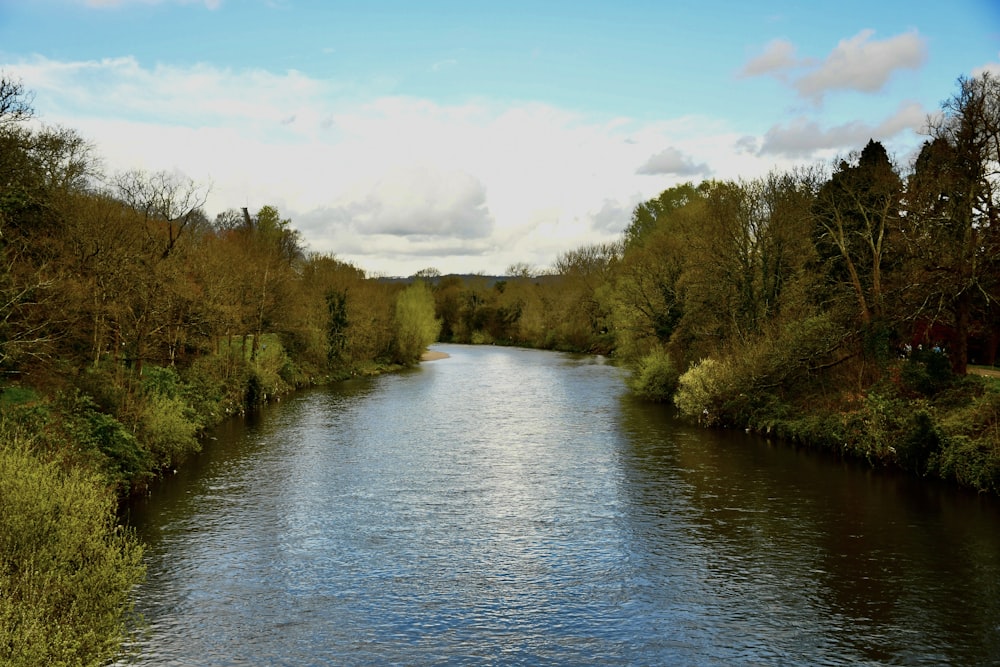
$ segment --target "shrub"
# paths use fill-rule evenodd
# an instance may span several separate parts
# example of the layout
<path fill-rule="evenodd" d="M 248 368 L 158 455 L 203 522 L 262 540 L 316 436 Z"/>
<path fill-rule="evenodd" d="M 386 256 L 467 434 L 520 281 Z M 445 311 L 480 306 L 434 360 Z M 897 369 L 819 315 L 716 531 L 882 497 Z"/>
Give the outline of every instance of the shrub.
<path fill-rule="evenodd" d="M 196 436 L 199 430 L 199 425 L 195 419 L 193 411 L 181 397 L 172 397 L 159 393 L 152 393 L 146 397 L 138 421 L 140 439 L 150 451 L 154 465 L 158 468 L 163 468 L 174 464 L 182 460 L 190 453 L 196 452 L 201 448 Z"/>
<path fill-rule="evenodd" d="M 124 493 L 138 485 L 145 483 L 152 475 L 154 463 L 148 449 L 142 446 L 133 433 L 113 416 L 102 412 L 89 396 L 79 391 L 59 395 L 56 405 L 60 415 L 59 425 L 66 441 L 74 444 L 76 451 L 82 454 L 87 463 L 103 473 L 111 486 L 120 493 Z"/>
<path fill-rule="evenodd" d="M 683 415 L 700 419 L 704 418 L 710 423 L 719 419 L 727 388 L 730 384 L 730 370 L 727 363 L 707 358 L 695 364 L 679 378 L 677 390 L 674 400 L 675 404 Z"/>
<path fill-rule="evenodd" d="M 916 350 L 902 366 L 901 373 L 901 379 L 904 387 L 928 397 L 933 396 L 951 385 L 954 379 L 950 361 L 945 353 L 934 350 Z"/>
<path fill-rule="evenodd" d="M 954 480 L 961 484 L 983 491 L 1000 492 L 1000 390 L 993 384 L 979 383 L 979 395 L 974 395 L 962 405 L 955 399 L 948 400 L 949 410 L 939 421 L 943 434 L 940 455 L 930 457 L 929 467 L 935 467 L 942 478 Z"/>
<path fill-rule="evenodd" d="M 902 468 L 918 475 L 926 475 L 929 470 L 929 462 L 941 451 L 943 436 L 932 415 L 927 409 L 922 408 L 916 410 L 909 419 L 905 433 L 896 446 L 897 461 Z"/>
<path fill-rule="evenodd" d="M 866 397 L 861 409 L 857 415 L 859 419 L 854 446 L 858 453 L 873 463 L 895 460 L 897 453 L 895 447 L 906 430 L 907 405 L 904 401 L 871 391 Z"/>
<path fill-rule="evenodd" d="M 239 399 L 230 385 L 230 363 L 224 356 L 210 355 L 197 359 L 185 372 L 185 379 L 188 387 L 189 403 L 196 413 L 200 422 L 206 425 L 218 421 L 223 413 L 233 410 Z"/>
<path fill-rule="evenodd" d="M 488 332 L 477 330 L 471 333 L 470 343 L 474 345 L 490 345 L 494 343 L 494 340 Z"/>
<path fill-rule="evenodd" d="M 143 369 L 141 386 L 146 394 L 155 393 L 171 398 L 175 398 L 183 394 L 183 384 L 175 369 L 168 367 L 163 367 L 152 365 L 146 365 Z"/>
<path fill-rule="evenodd" d="M 660 348 L 656 348 L 640 359 L 629 379 L 629 387 L 637 396 L 645 400 L 657 402 L 664 402 L 670 400 L 677 389 L 680 375 L 668 353 Z"/>
<path fill-rule="evenodd" d="M 104 665 L 117 655 L 128 634 L 126 623 L 130 610 L 130 591 L 143 575 L 140 544 L 134 536 L 115 524 L 115 500 L 98 478 L 54 461 L 44 460 L 28 446 L 28 437 L 6 422 L 0 422 L 0 592 L 0 663 L 12 667 L 47 665 Z"/>
<path fill-rule="evenodd" d="M 995 441 L 961 435 L 957 435 L 948 438 L 937 460 L 938 472 L 942 478 L 953 480 L 961 484 L 981 491 L 1000 492 L 1000 449 Z"/>

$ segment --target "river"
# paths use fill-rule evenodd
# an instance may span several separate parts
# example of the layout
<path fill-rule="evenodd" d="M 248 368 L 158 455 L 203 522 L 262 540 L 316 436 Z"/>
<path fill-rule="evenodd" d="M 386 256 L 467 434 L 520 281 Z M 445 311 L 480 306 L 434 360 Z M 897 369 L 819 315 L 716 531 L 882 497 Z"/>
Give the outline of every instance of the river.
<path fill-rule="evenodd" d="M 994 499 L 872 470 L 743 433 L 710 431 L 678 422 L 664 406 L 642 404 L 625 395 L 620 369 L 601 359 L 522 349 L 441 345 L 451 357 L 409 371 L 301 392 L 247 420 L 232 420 L 214 432 L 203 453 L 131 508 L 131 521 L 147 545 L 148 579 L 136 593 L 146 626 L 137 663 L 143 665 L 983 665 L 1000 663 L 1000 504 Z"/>

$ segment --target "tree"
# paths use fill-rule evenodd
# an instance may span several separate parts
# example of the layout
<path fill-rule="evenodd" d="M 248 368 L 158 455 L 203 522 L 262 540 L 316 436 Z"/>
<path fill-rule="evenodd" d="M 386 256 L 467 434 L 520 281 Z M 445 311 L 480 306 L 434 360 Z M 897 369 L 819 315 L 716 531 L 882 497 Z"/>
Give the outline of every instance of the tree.
<path fill-rule="evenodd" d="M 45 127 L 34 130 L 23 125 L 31 116 L 30 98 L 20 84 L 0 77 L 0 363 L 10 368 L 29 360 L 37 362 L 53 358 L 57 341 L 72 331 L 69 315 L 74 306 L 67 289 L 60 245 L 72 225 L 76 193 L 83 190 L 97 174 L 97 164 L 90 145 L 70 129 Z"/>
<path fill-rule="evenodd" d="M 670 349 L 682 367 L 707 356 L 730 354 L 768 334 L 779 317 L 802 317 L 807 262 L 811 259 L 809 238 L 810 210 L 813 200 L 813 186 L 806 174 L 770 175 L 766 178 L 739 182 L 704 182 L 697 188 L 698 196 L 670 215 L 669 235 L 660 241 L 655 233 L 648 237 L 647 248 L 657 241 L 662 260 L 650 259 L 641 276 L 662 276 L 659 290 L 645 290 L 644 294 L 661 297 L 658 301 L 647 297 L 646 306 L 637 309 L 650 311 L 660 343 L 668 336 Z M 642 257 L 633 249 L 631 256 Z"/>
<path fill-rule="evenodd" d="M 255 303 L 254 324 L 254 334 L 250 358 L 252 362 L 256 357 L 261 337 L 266 329 L 281 322 L 280 314 L 290 303 L 290 291 L 294 278 L 294 267 L 304 256 L 299 232 L 293 228 L 289 219 L 282 218 L 277 209 L 271 206 L 263 206 L 253 218 L 247 218 L 249 233 L 246 238 L 251 254 L 250 274 L 254 277 L 254 289 L 259 293 L 252 296 Z"/>
<path fill-rule="evenodd" d="M 508 266 L 505 272 L 505 275 L 512 278 L 531 279 L 535 277 L 538 272 L 530 263 L 524 262 L 517 262 Z"/>
<path fill-rule="evenodd" d="M 857 305 L 857 316 L 862 326 L 867 326 L 883 315 L 885 301 L 885 274 L 892 236 L 899 223 L 902 192 L 902 182 L 881 143 L 871 140 L 856 158 L 841 161 L 835 173 L 819 190 L 814 211 L 816 245 L 821 258 L 826 261 L 826 273 L 835 283 L 848 285 Z"/>
<path fill-rule="evenodd" d="M 397 297 L 395 311 L 395 361 L 407 365 L 416 363 L 425 349 L 436 340 L 440 331 L 440 322 L 435 317 L 434 298 L 430 288 L 421 280 L 417 280 L 401 291 Z"/>
<path fill-rule="evenodd" d="M 24 122 L 34 117 L 34 111 L 32 106 L 33 96 L 23 88 L 23 84 L 20 80 L 15 81 L 0 71 L 0 126 Z"/>
<path fill-rule="evenodd" d="M 623 246 L 619 241 L 583 246 L 563 253 L 557 258 L 552 279 L 545 284 L 551 287 L 548 304 L 551 310 L 556 346 L 578 351 L 610 352 L 610 313 L 607 296 L 614 270 L 622 255 Z"/>
<path fill-rule="evenodd" d="M 908 194 L 910 210 L 905 231 L 910 256 L 919 272 L 920 288 L 911 291 L 911 302 L 917 306 L 916 316 L 930 323 L 943 322 L 953 330 L 948 351 L 955 372 L 965 373 L 968 362 L 968 342 L 976 317 L 985 318 L 988 309 L 1000 303 L 1000 119 L 1000 80 L 987 72 L 975 78 L 959 78 L 959 91 L 944 103 L 941 116 L 931 121 L 929 131 L 932 139 L 925 143 L 915 163 Z"/>
<path fill-rule="evenodd" d="M 678 281 L 684 269 L 688 247 L 686 232 L 687 218 L 701 195 L 688 184 L 664 192 L 657 198 L 636 206 L 633 222 L 625 234 L 626 240 L 622 260 L 615 273 L 614 286 L 611 293 L 612 315 L 618 351 L 625 359 L 634 360 L 669 342 L 683 315 L 682 296 L 678 289 Z"/>
<path fill-rule="evenodd" d="M 422 279 L 433 283 L 436 279 L 441 277 L 441 272 L 437 269 L 433 267 L 427 267 L 416 272 L 412 277 L 416 279 Z"/>
<path fill-rule="evenodd" d="M 698 199 L 704 195 L 703 185 L 695 187 L 692 183 L 688 182 L 665 190 L 657 197 L 637 205 L 633 212 L 631 221 L 624 233 L 624 242 L 627 247 L 640 243 L 653 230 L 659 227 L 663 219 L 668 218 L 671 212 L 682 208 L 689 203 Z"/>
<path fill-rule="evenodd" d="M 441 322 L 441 329 L 440 336 L 442 341 L 451 342 L 460 342 L 471 333 L 463 329 L 462 314 L 464 299 L 464 280 L 459 276 L 454 275 L 444 277 L 436 282 L 433 289 L 435 300 L 435 315 Z"/>
<path fill-rule="evenodd" d="M 206 221 L 201 209 L 207 199 L 210 188 L 196 184 L 193 180 L 176 173 L 161 171 L 152 174 L 139 170 L 131 170 L 117 174 L 113 183 L 113 192 L 116 197 L 141 214 L 146 224 L 146 230 L 152 242 L 159 245 L 161 258 L 165 259 L 171 254 L 182 235 L 193 223 Z"/>

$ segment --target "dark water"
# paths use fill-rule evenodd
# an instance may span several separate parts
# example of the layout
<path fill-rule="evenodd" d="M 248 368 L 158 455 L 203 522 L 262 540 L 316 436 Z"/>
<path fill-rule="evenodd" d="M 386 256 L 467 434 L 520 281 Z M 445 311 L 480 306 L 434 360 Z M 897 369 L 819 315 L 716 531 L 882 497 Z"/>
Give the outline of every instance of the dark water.
<path fill-rule="evenodd" d="M 639 404 L 624 396 L 619 370 L 598 360 L 509 348 L 441 346 L 453 356 L 409 372 L 299 394 L 250 421 L 229 423 L 199 458 L 133 509 L 133 521 L 148 544 L 149 580 L 138 592 L 138 605 L 149 625 L 141 665 L 1000 665 L 1000 502 L 865 470 L 739 433 L 717 433 L 681 425 L 662 407 Z"/>

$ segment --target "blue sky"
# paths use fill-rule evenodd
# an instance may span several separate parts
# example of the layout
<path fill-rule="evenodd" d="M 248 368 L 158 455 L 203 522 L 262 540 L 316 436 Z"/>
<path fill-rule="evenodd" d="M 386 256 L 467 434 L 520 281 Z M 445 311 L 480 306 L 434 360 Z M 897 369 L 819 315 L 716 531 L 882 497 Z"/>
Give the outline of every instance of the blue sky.
<path fill-rule="evenodd" d="M 758 177 L 772 170 L 824 162 L 862 147 L 871 136 L 882 141 L 904 169 L 921 141 L 925 121 L 954 90 L 957 77 L 1000 69 L 1000 3 L 994 0 L 843 2 L 749 2 L 734 0 L 522 2 L 308 2 L 295 0 L 0 0 L 0 67 L 33 91 L 40 121 L 72 127 L 94 143 L 108 174 L 127 168 L 170 171 L 211 186 L 206 212 L 211 216 L 229 207 L 276 205 L 301 230 L 311 249 L 334 254 L 375 274 L 406 275 L 431 266 L 443 271 L 501 273 L 515 261 L 548 267 L 561 251 L 618 237 L 636 204 L 679 182 Z"/>

